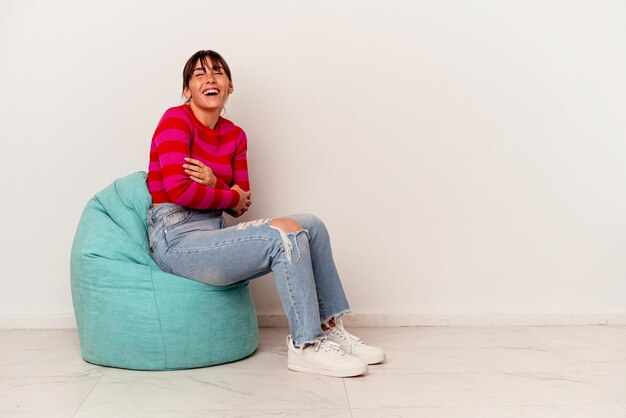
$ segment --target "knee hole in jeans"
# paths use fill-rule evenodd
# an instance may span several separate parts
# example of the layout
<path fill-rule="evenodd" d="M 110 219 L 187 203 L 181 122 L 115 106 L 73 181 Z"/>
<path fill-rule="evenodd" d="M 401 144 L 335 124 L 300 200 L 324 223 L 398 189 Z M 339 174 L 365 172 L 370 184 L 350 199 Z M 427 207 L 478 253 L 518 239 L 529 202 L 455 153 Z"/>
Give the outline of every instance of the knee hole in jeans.
<path fill-rule="evenodd" d="M 271 226 L 279 229 L 285 232 L 294 232 L 302 230 L 302 225 L 298 222 L 292 219 L 286 218 L 274 218 L 271 222 Z"/>

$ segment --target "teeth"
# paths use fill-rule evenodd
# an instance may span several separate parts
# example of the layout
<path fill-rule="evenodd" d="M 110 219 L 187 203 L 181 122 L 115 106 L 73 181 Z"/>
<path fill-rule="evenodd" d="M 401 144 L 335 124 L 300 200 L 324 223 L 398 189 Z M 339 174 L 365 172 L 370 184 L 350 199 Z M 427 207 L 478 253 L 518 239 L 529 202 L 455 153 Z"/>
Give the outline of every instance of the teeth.
<path fill-rule="evenodd" d="M 219 93 L 220 92 L 216 89 L 208 89 L 203 92 L 203 94 L 208 96 L 209 95 L 215 95 Z"/>

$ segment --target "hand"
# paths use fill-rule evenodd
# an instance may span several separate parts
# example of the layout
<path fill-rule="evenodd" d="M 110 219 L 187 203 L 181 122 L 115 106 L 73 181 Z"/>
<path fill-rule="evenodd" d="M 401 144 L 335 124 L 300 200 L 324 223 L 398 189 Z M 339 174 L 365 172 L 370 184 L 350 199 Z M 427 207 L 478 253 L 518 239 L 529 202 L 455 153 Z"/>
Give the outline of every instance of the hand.
<path fill-rule="evenodd" d="M 189 164 L 182 164 L 185 171 L 190 177 L 190 179 L 198 183 L 206 186 L 215 187 L 217 179 L 211 169 L 200 161 L 195 159 L 189 158 L 184 158 Z"/>
<path fill-rule="evenodd" d="M 242 190 L 237 184 L 230 189 L 239 192 L 240 198 L 237 206 L 227 211 L 227 212 L 233 216 L 237 216 L 241 215 L 247 211 L 252 203 L 251 200 L 251 192 Z"/>

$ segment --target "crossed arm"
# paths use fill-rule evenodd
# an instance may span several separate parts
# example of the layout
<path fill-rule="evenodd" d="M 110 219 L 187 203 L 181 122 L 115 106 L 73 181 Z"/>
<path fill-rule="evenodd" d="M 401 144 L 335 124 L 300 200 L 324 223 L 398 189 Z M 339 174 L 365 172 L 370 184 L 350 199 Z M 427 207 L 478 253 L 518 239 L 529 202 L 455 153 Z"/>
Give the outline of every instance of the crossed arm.
<path fill-rule="evenodd" d="M 225 211 L 229 214 L 236 217 L 243 215 L 249 208 L 252 203 L 251 198 L 251 194 L 249 191 L 245 191 L 235 184 L 233 187 L 229 187 L 225 182 L 215 176 L 211 168 L 207 166 L 199 160 L 191 158 L 185 158 L 186 164 L 182 164 L 185 171 L 189 176 L 191 180 L 202 185 L 214 188 L 227 190 L 231 189 L 236 191 L 239 193 L 240 197 L 238 205 L 234 208 Z"/>

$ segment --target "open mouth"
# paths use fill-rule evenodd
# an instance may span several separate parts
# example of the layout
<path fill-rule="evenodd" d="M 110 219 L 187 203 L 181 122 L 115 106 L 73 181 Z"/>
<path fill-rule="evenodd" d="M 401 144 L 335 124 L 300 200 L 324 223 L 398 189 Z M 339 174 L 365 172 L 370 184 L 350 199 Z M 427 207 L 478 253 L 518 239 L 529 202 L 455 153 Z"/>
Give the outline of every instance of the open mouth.
<path fill-rule="evenodd" d="M 219 90 L 217 89 L 211 88 L 213 89 L 208 89 L 204 91 L 203 90 L 203 95 L 208 96 L 214 96 L 218 94 L 219 92 Z"/>

